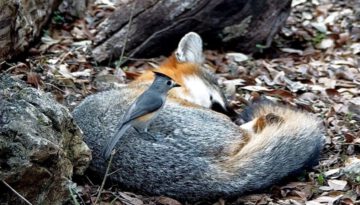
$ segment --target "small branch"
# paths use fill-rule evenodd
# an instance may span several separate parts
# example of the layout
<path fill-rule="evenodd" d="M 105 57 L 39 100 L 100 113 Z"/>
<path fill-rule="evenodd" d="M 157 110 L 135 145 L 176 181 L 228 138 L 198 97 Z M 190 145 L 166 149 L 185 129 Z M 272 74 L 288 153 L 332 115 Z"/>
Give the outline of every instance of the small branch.
<path fill-rule="evenodd" d="M 54 85 L 50 83 L 45 83 L 45 85 L 47 85 L 51 86 L 60 91 L 63 93 L 67 93 L 66 92 L 55 85 Z"/>
<path fill-rule="evenodd" d="M 179 24 L 189 20 L 194 20 L 199 21 L 199 20 L 193 17 L 188 17 L 181 19 L 175 22 L 171 25 L 155 32 L 144 41 L 138 46 L 133 50 L 129 56 L 130 58 L 134 57 L 136 53 L 137 53 L 149 42 L 158 35 L 171 29 L 177 26 L 179 26 Z"/>
<path fill-rule="evenodd" d="M 110 176 L 115 173 L 121 170 L 121 168 L 120 168 L 118 169 L 117 169 L 114 171 L 108 174 L 108 176 Z"/>
<path fill-rule="evenodd" d="M 72 198 L 74 204 L 76 205 L 80 205 L 76 198 L 76 197 L 74 193 L 74 192 L 70 186 L 68 187 L 69 189 L 69 191 Z"/>
<path fill-rule="evenodd" d="M 119 60 L 119 68 L 122 64 L 122 63 L 126 47 L 126 46 L 132 23 L 133 15 L 135 9 L 136 3 L 136 1 L 134 1 L 134 3 L 131 9 L 130 18 L 129 16 L 128 30 L 125 37 L 124 41 L 123 46 Z M 110 170 L 111 165 L 113 158 L 114 155 L 116 151 L 114 150 L 113 150 L 110 157 L 106 171 L 102 183 L 100 187 L 99 192 L 97 196 L 95 201 L 95 205 L 96 205 L 99 200 L 107 178 L 109 176 L 108 174 Z"/>
<path fill-rule="evenodd" d="M 109 176 L 108 174 L 110 170 L 111 165 L 113 158 L 113 157 L 115 154 L 115 150 L 113 150 L 110 156 L 110 157 L 106 171 L 101 185 L 99 191 L 98 195 L 97 196 L 95 201 L 95 205 L 96 205 L 99 200 L 103 189 L 107 178 Z"/>
<path fill-rule="evenodd" d="M 135 9 L 136 3 L 136 1 L 134 1 L 134 3 L 131 9 L 131 11 L 129 19 L 128 28 L 124 41 L 121 53 L 119 60 L 119 68 L 123 63 L 123 59 L 127 43 L 131 27 L 132 23 L 133 15 Z"/>
<path fill-rule="evenodd" d="M 28 70 L 28 66 L 24 63 L 20 63 L 18 64 L 17 64 L 13 66 L 12 66 L 6 70 L 5 69 L 4 73 L 8 73 L 17 68 L 24 65 Z"/>
<path fill-rule="evenodd" d="M 32 205 L 32 203 L 31 203 L 24 197 L 14 189 L 8 184 L 3 180 L 2 181 L 5 185 L 6 186 L 19 197 L 29 205 Z"/>

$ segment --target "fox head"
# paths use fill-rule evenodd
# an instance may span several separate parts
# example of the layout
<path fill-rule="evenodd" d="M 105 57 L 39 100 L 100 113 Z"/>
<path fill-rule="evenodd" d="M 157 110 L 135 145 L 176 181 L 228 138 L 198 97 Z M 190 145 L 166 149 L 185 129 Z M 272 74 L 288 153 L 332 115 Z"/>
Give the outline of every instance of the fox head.
<path fill-rule="evenodd" d="M 169 76 L 182 86 L 170 91 L 170 96 L 178 98 L 187 102 L 195 104 L 204 107 L 209 108 L 222 113 L 229 114 L 230 109 L 227 105 L 226 100 L 218 84 L 216 76 L 202 66 L 204 61 L 203 52 L 203 46 L 201 37 L 196 32 L 189 32 L 181 39 L 175 52 L 158 67 L 155 70 Z M 138 77 L 137 81 L 142 82 L 146 81 L 146 79 L 152 79 L 151 72 L 147 72 Z"/>

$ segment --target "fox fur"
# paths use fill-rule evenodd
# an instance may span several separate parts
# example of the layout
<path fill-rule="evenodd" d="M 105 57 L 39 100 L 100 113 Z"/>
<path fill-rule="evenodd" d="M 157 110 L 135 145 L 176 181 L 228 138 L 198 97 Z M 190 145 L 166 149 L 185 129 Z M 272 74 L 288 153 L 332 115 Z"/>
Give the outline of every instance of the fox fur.
<path fill-rule="evenodd" d="M 112 171 L 116 170 L 110 177 L 111 182 L 152 195 L 164 195 L 188 201 L 193 201 L 203 199 L 212 199 L 238 196 L 245 193 L 265 188 L 275 183 L 292 173 L 315 164 L 324 144 L 324 139 L 320 122 L 317 118 L 308 113 L 265 102 L 252 105 L 245 109 L 241 116 L 245 122 L 241 127 L 233 123 L 227 115 L 211 110 L 213 101 L 224 100 L 219 88 L 210 74 L 200 66 L 203 60 L 201 39 L 196 33 L 189 33 L 183 38 L 174 54 L 160 66 L 157 70 L 177 79 L 183 86 L 182 90 L 177 88 L 168 96 L 165 107 L 149 127 L 149 132 L 160 140 L 155 141 L 143 138 L 133 130 L 129 130 L 117 144 L 112 163 Z M 84 133 L 86 142 L 93 151 L 93 159 L 90 169 L 103 176 L 108 162 L 101 157 L 101 149 L 108 137 L 112 136 L 115 131 L 119 120 L 126 109 L 139 94 L 147 88 L 152 81 L 152 76 L 147 72 L 129 85 L 120 89 L 102 92 L 88 97 L 74 110 L 73 115 L 75 120 Z M 189 74 L 197 77 L 204 82 L 188 81 L 209 86 L 199 97 L 193 87 L 185 81 Z M 215 93 L 219 95 L 218 100 L 211 96 Z M 218 102 L 222 107 L 226 107 L 225 102 Z"/>

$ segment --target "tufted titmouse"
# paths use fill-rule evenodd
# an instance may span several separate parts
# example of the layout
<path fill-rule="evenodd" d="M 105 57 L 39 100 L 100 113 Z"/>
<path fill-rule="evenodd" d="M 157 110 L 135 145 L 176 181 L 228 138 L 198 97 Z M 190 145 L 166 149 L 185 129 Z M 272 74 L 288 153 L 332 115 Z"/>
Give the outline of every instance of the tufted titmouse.
<path fill-rule="evenodd" d="M 155 78 L 153 82 L 148 89 L 137 98 L 130 106 L 123 116 L 120 124 L 119 124 L 117 132 L 108 140 L 102 152 L 102 154 L 105 159 L 109 158 L 110 155 L 114 147 L 123 134 L 132 126 L 139 133 L 146 133 L 153 136 L 147 132 L 148 126 L 151 122 L 159 113 L 165 103 L 166 97 L 169 90 L 175 87 L 179 87 L 180 85 L 176 83 L 169 77 L 159 72 L 153 71 L 155 74 Z"/>

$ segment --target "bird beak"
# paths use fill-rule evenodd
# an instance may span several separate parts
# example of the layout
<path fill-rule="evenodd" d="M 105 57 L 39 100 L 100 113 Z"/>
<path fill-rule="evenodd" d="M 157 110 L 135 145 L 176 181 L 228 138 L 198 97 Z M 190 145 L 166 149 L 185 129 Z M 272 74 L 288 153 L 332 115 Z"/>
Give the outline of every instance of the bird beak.
<path fill-rule="evenodd" d="M 181 87 L 181 85 L 177 83 L 176 83 L 172 86 L 175 87 Z"/>

